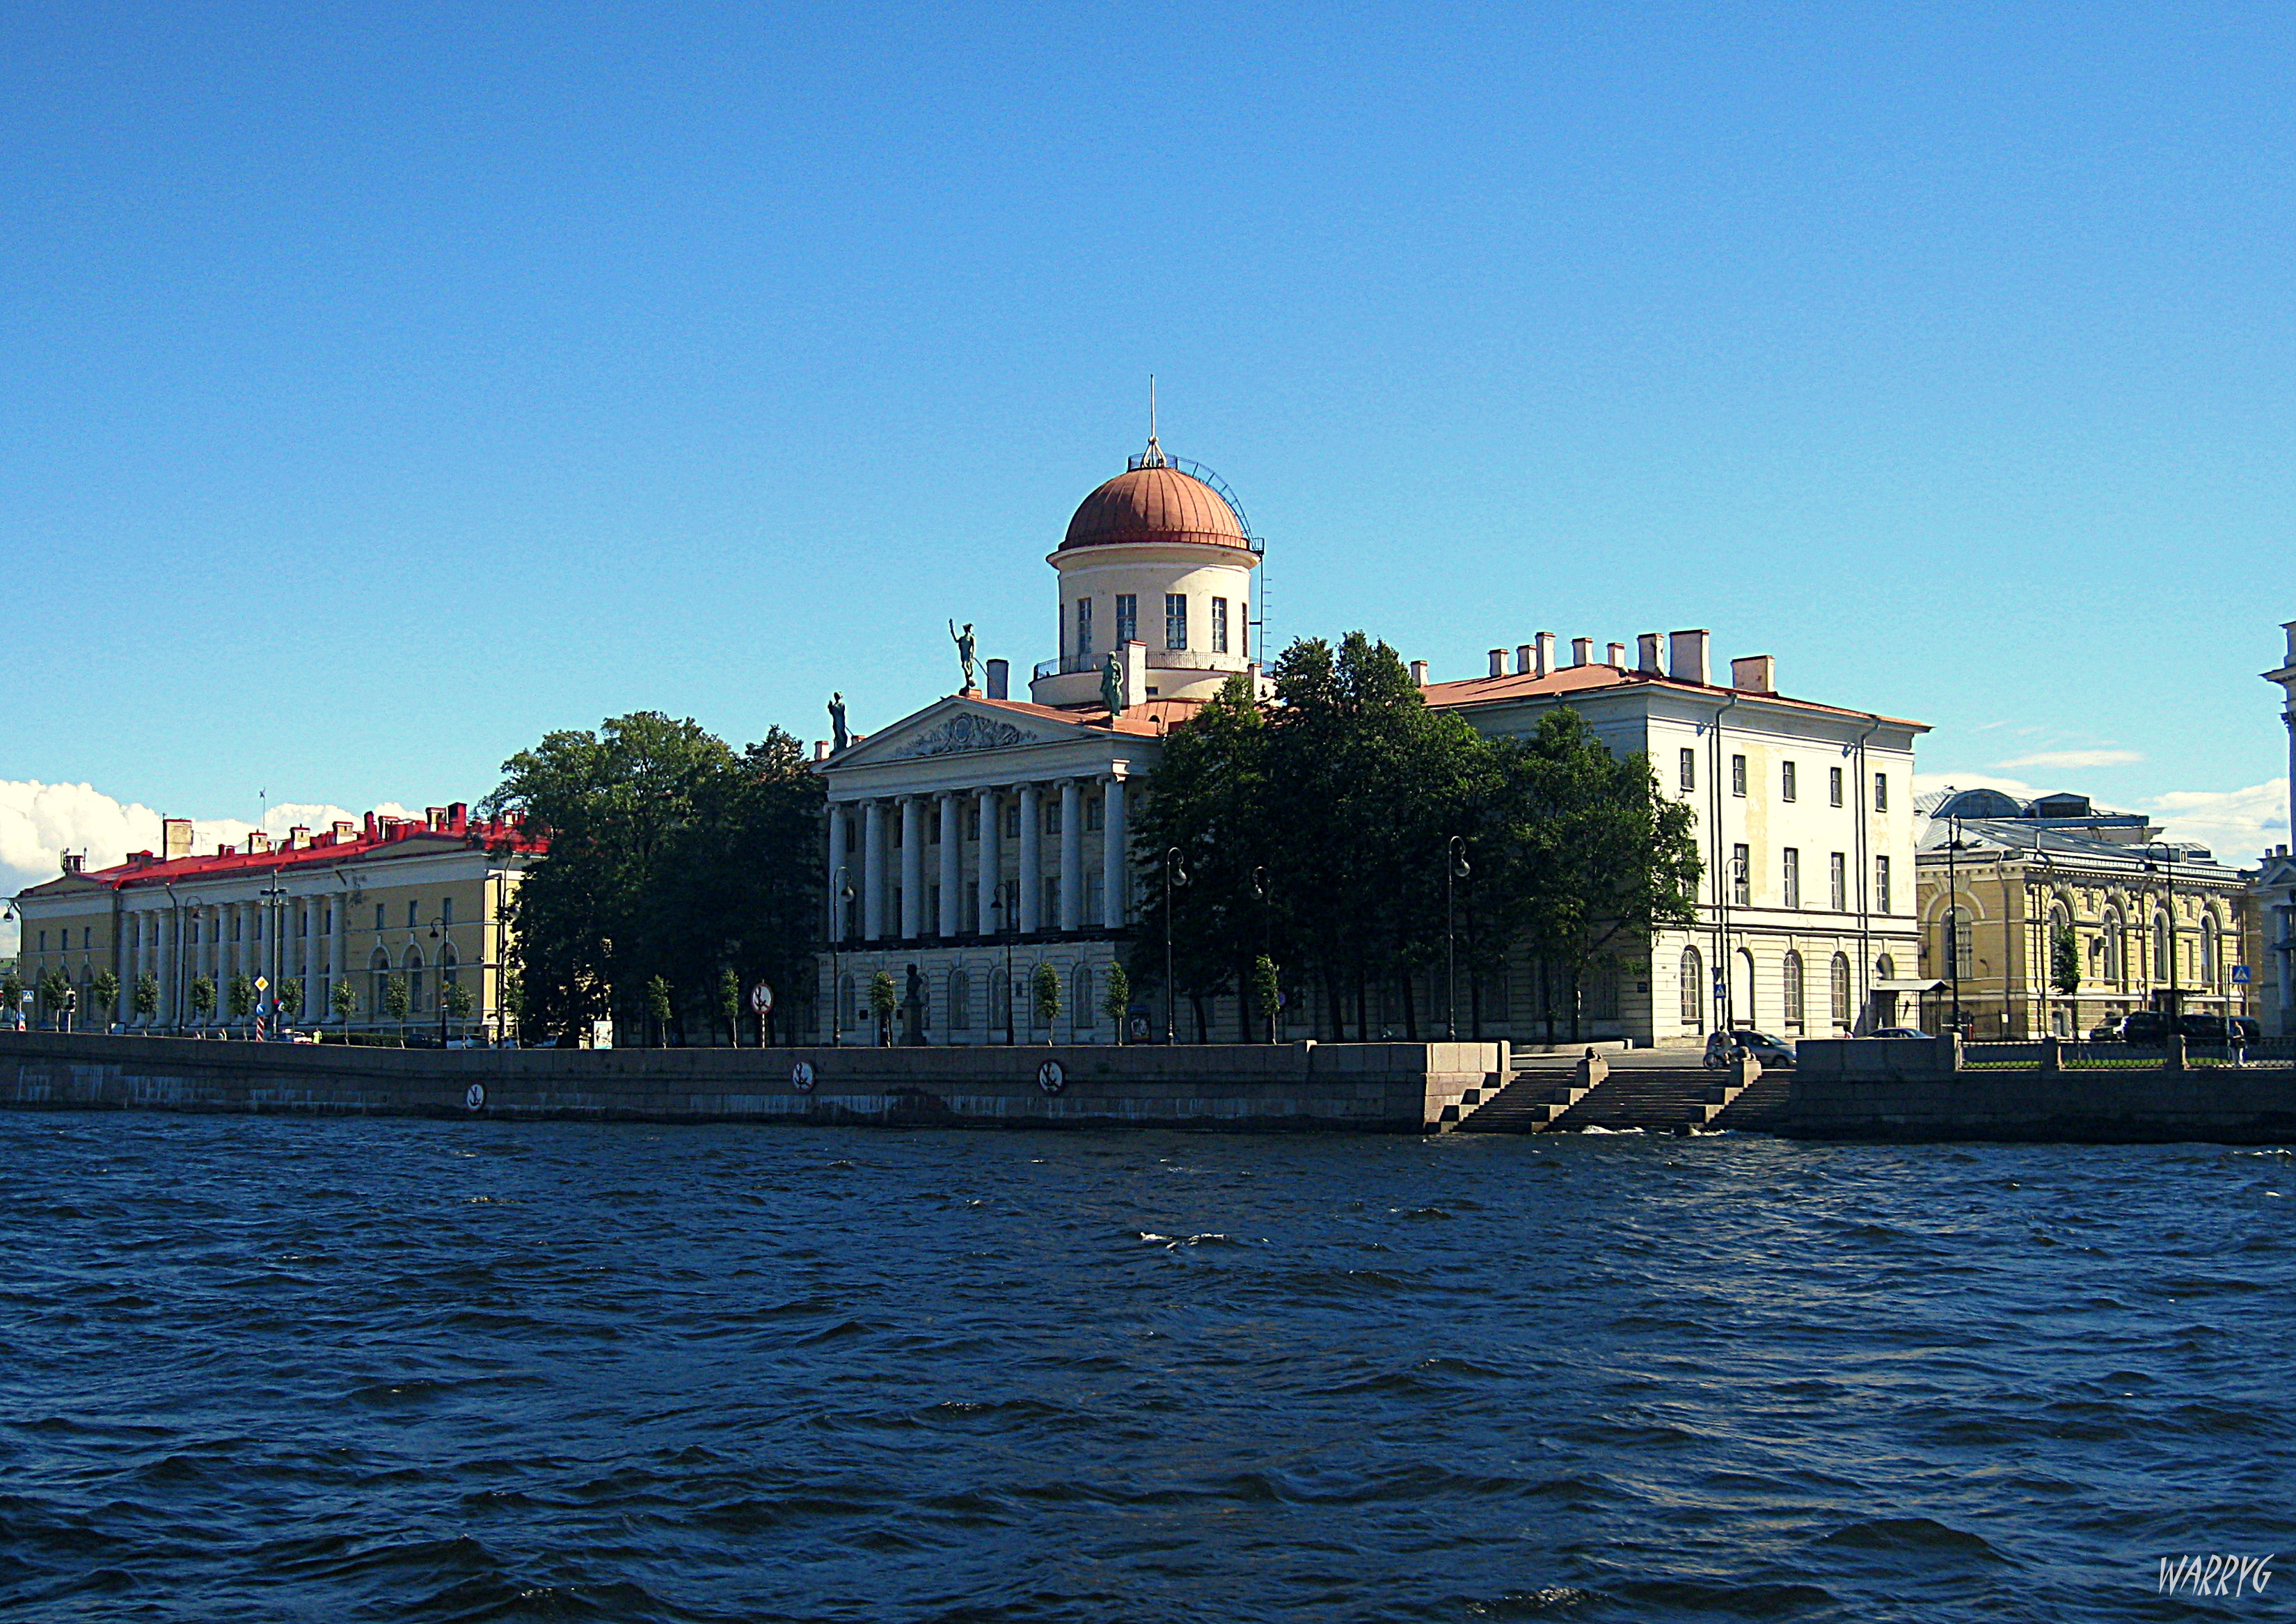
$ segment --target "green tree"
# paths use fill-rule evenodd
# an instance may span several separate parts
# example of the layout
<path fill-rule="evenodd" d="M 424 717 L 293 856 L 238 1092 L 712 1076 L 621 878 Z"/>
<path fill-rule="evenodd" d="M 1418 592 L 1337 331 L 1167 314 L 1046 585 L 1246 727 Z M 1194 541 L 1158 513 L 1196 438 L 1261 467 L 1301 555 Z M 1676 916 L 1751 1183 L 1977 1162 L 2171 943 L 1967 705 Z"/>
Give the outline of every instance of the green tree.
<path fill-rule="evenodd" d="M 469 988 L 456 981 L 445 986 L 441 992 L 442 1010 L 449 1020 L 458 1024 L 468 1021 L 474 1009 L 474 998 Z"/>
<path fill-rule="evenodd" d="M 1038 963 L 1032 976 L 1033 1005 L 1037 1022 L 1046 1029 L 1048 1045 L 1053 1039 L 1054 1024 L 1062 1012 L 1062 988 L 1059 972 L 1049 963 Z"/>
<path fill-rule="evenodd" d="M 729 1033 L 729 1041 L 733 1046 L 740 1047 L 740 1020 L 742 1005 L 741 979 L 730 966 L 722 970 L 718 985 L 718 1008 Z"/>
<path fill-rule="evenodd" d="M 4 972 L 0 972 L 0 1003 L 12 1019 L 20 1010 L 26 985 L 12 965 Z"/>
<path fill-rule="evenodd" d="M 891 975 L 881 968 L 870 980 L 866 1001 L 877 1024 L 880 1044 L 890 1044 L 891 1018 L 898 1006 L 898 994 Z"/>
<path fill-rule="evenodd" d="M 1250 984 L 1253 1003 L 1264 1018 L 1268 1043 L 1277 1042 L 1277 1019 L 1280 999 L 1280 978 L 1277 966 L 1272 958 L 1264 954 L 1256 956 L 1253 963 Z"/>
<path fill-rule="evenodd" d="M 1129 977 L 1122 963 L 1115 962 L 1109 966 L 1102 996 L 1101 1009 L 1110 1021 L 1119 1045 L 1126 1042 L 1132 993 Z"/>
<path fill-rule="evenodd" d="M 256 1001 L 256 990 L 250 979 L 242 973 L 234 973 L 227 985 L 228 1011 L 233 1021 L 243 1021 L 252 1013 Z"/>
<path fill-rule="evenodd" d="M 383 986 L 384 1013 L 399 1026 L 403 1038 L 405 1025 L 410 1013 L 411 1002 L 408 983 L 405 975 L 394 972 L 386 978 Z"/>
<path fill-rule="evenodd" d="M 333 1013 L 340 1021 L 347 1023 L 357 1011 L 359 1002 L 357 988 L 349 979 L 346 978 L 335 981 L 329 1001 Z"/>
<path fill-rule="evenodd" d="M 529 852 L 507 970 L 520 987 L 519 1009 L 525 1023 L 572 1037 L 611 1007 L 617 987 L 639 993 L 657 976 L 675 986 L 712 986 L 722 967 L 786 986 L 803 987 L 820 923 L 822 791 L 798 740 L 778 729 L 739 754 L 693 722 L 642 711 L 607 721 L 596 731 L 558 731 L 504 763 L 504 779 L 481 810 L 519 820 L 512 842 Z"/>
<path fill-rule="evenodd" d="M 117 1008 L 120 985 L 118 976 L 108 965 L 95 971 L 91 981 L 91 995 L 96 1008 L 87 1013 L 89 1019 L 108 1027 Z"/>
<path fill-rule="evenodd" d="M 294 1021 L 302 1015 L 305 999 L 304 987 L 299 978 L 286 977 L 275 986 L 273 995 L 275 1010 L 277 1019 L 283 1022 Z"/>
<path fill-rule="evenodd" d="M 212 1015 L 217 1005 L 217 987 L 212 978 L 203 973 L 194 978 L 189 988 L 189 1003 L 195 1018 L 204 1021 Z"/>
<path fill-rule="evenodd" d="M 156 973 L 147 971 L 138 975 L 130 993 L 132 1012 L 147 1021 L 155 1016 L 159 1008 L 160 988 Z"/>
<path fill-rule="evenodd" d="M 2054 923 L 2050 939 L 2050 964 L 2051 983 L 2056 992 L 2070 997 L 2079 992 L 2080 979 L 2080 964 L 2076 934 L 2069 920 L 2060 919 Z"/>
<path fill-rule="evenodd" d="M 37 988 L 40 1002 L 50 1021 L 60 1026 L 70 992 L 70 985 L 67 977 L 59 970 L 51 967 L 39 979 Z"/>
<path fill-rule="evenodd" d="M 646 1011 L 652 1021 L 655 1044 L 667 1046 L 668 1029 L 674 1009 L 672 988 L 666 979 L 658 974 L 649 980 L 645 987 Z"/>
<path fill-rule="evenodd" d="M 1700 864 L 1691 806 L 1661 794 L 1645 753 L 1617 758 L 1567 706 L 1546 712 L 1530 739 L 1503 751 L 1507 767 L 1497 840 L 1485 842 L 1500 869 L 1499 884 L 1513 893 L 1499 908 L 1557 977 L 1574 1038 L 1581 1035 L 1582 989 L 1587 968 L 1597 956 L 1630 945 L 1645 958 L 1654 932 L 1693 924 Z"/>

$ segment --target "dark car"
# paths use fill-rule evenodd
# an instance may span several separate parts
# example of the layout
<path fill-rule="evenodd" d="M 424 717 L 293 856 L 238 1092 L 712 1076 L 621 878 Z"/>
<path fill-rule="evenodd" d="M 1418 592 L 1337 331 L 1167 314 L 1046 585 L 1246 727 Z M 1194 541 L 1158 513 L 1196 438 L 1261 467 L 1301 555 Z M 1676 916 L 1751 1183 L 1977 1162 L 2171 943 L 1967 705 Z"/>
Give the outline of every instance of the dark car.
<path fill-rule="evenodd" d="M 2235 1023 L 2227 1017 L 2211 1014 L 2186 1013 L 2178 1017 L 2176 1029 L 2190 1042 L 2221 1046 L 2239 1039 Z"/>
<path fill-rule="evenodd" d="M 2130 1013 L 2121 1023 L 2120 1040 L 2131 1045 L 2159 1046 L 2164 1046 L 2170 1028 L 2169 1016 L 2156 1011 L 2141 1010 Z"/>
<path fill-rule="evenodd" d="M 1881 1038 L 1931 1040 L 1934 1035 L 1915 1029 L 1904 1027 L 1889 1027 L 1877 1029 L 1869 1035 L 1874 1038 Z"/>

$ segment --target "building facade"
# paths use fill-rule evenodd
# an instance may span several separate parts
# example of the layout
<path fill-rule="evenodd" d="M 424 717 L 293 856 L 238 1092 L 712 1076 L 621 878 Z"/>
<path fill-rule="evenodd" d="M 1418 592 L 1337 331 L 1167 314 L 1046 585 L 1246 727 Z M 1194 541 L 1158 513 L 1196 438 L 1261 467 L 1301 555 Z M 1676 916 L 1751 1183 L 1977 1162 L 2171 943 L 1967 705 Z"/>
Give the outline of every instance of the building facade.
<path fill-rule="evenodd" d="M 1165 456 L 1152 436 L 1146 451 L 1081 504 L 1050 562 L 1059 580 L 1059 656 L 1037 667 L 1027 704 L 969 687 L 820 760 L 829 801 L 826 864 L 831 904 L 821 1004 L 840 1041 L 869 1041 L 875 1030 L 867 988 L 881 972 L 896 988 L 899 1036 L 933 1042 L 1113 1041 L 1117 1024 L 1101 1006 L 1109 968 L 1129 940 L 1140 886 L 1160 883 L 1154 861 L 1129 849 L 1128 823 L 1167 732 L 1239 671 L 1264 685 L 1250 638 L 1250 587 L 1262 550 L 1217 479 Z M 1663 789 L 1692 808 L 1707 869 L 1695 925 L 1620 954 L 1564 1010 L 1559 984 L 1531 957 L 1462 989 L 1479 1035 L 1537 1044 L 1578 1033 L 1649 1044 L 1701 1043 L 1718 1024 L 1824 1035 L 1888 1023 L 1899 994 L 1915 988 L 1912 754 L 1922 724 L 1781 695 L 1767 656 L 1734 661 L 1726 685 L 1712 680 L 1705 631 L 1642 636 L 1630 662 L 1624 644 L 1573 639 L 1565 660 L 1549 633 L 1492 660 L 1487 677 L 1433 684 L 1414 666 L 1425 699 L 1492 734 L 1528 734 L 1546 710 L 1570 704 L 1616 752 L 1647 751 Z M 1040 964 L 1059 978 L 1062 1014 L 1043 1024 L 1030 990 Z M 1112 654 L 1128 706 L 1113 722 L 1100 701 Z M 1284 1036 L 1313 1036 L 1308 999 L 1287 1005 Z M 1233 997 L 1208 1010 L 1210 1030 L 1237 1030 Z M 1400 1007 L 1371 1017 L 1401 1029 Z"/>
<path fill-rule="evenodd" d="M 2241 968 L 2256 964 L 2260 949 L 2250 879 L 2199 845 L 2168 840 L 2144 816 L 2096 809 L 2085 795 L 2058 793 L 2025 802 L 1988 788 L 1925 796 L 1919 857 L 1923 972 L 1935 983 L 1921 1008 L 1928 1029 L 1945 1029 L 1958 1014 L 1976 1038 L 2077 1038 L 2140 1008 L 2235 1016 L 2257 1013 Z M 2071 964 L 2063 964 L 2058 945 L 2070 937 Z"/>
<path fill-rule="evenodd" d="M 190 820 L 165 819 L 161 850 L 134 853 L 118 866 L 89 872 L 68 857 L 64 874 L 13 898 L 21 921 L 19 976 L 33 988 L 54 971 L 75 990 L 80 1027 L 159 1034 L 252 1030 L 255 1014 L 234 1015 L 230 995 L 234 980 L 266 980 L 266 999 L 285 997 L 282 1008 L 264 1011 L 274 1025 L 376 1032 L 450 1029 L 455 1035 L 493 1037 L 504 1031 L 504 949 L 510 908 L 524 859 L 519 849 L 497 857 L 491 849 L 521 845 L 515 829 L 472 821 L 463 804 L 430 808 L 422 821 L 367 815 L 361 825 L 340 821 L 324 832 L 298 828 L 278 841 L 259 833 L 207 853 L 192 852 Z M 61 1013 L 38 998 L 33 1018 L 53 1025 Z M 392 1013 L 394 981 L 408 1003 L 404 1018 Z M 96 995 L 103 971 L 117 986 L 109 1001 Z"/>
<path fill-rule="evenodd" d="M 2267 1032 L 2278 1037 L 2296 1037 L 2296 860 L 2284 842 L 2267 852 L 2253 879 L 2251 896 L 2267 957 L 2258 962 L 2264 972 L 2257 1011 Z M 2289 825 L 2296 833 L 2296 620 L 2283 625 L 2285 645 L 2283 666 L 2262 676 L 2284 690 L 2283 720 L 2287 732 L 2290 796 Z"/>

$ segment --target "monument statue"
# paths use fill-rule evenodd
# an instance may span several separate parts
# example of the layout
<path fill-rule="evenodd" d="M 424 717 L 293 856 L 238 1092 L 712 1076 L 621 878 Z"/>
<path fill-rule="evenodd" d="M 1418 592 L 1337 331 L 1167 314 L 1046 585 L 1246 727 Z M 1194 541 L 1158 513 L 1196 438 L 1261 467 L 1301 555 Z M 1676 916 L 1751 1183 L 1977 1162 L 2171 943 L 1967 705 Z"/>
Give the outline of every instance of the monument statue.
<path fill-rule="evenodd" d="M 961 632 L 953 619 L 949 623 L 950 633 L 956 646 L 962 668 L 964 690 L 971 690 L 976 686 L 975 671 L 977 645 L 972 623 L 965 623 Z"/>
<path fill-rule="evenodd" d="M 847 708 L 840 692 L 833 692 L 827 707 L 832 726 L 832 750 L 840 751 L 849 747 L 850 741 L 847 720 Z"/>
<path fill-rule="evenodd" d="M 906 983 L 902 1005 L 905 1029 L 904 1042 L 911 1046 L 919 1046 L 926 1043 L 927 997 L 924 980 L 917 965 L 911 964 L 906 970 Z"/>
<path fill-rule="evenodd" d="M 1119 654 L 1111 651 L 1105 659 L 1101 677 L 1101 696 L 1112 723 L 1125 714 L 1128 701 L 1123 664 Z"/>

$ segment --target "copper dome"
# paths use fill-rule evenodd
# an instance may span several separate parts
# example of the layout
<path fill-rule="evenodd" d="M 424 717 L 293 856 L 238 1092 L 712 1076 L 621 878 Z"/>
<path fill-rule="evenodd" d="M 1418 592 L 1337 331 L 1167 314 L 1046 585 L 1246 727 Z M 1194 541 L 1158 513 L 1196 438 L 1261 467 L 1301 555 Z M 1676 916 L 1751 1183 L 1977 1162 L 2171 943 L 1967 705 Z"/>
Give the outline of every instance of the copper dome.
<path fill-rule="evenodd" d="M 1251 544 L 1234 509 L 1213 487 L 1164 462 L 1152 446 L 1151 458 L 1105 482 L 1082 502 L 1071 520 L 1060 550 L 1093 545 L 1164 542 L 1218 545 L 1249 550 Z"/>

